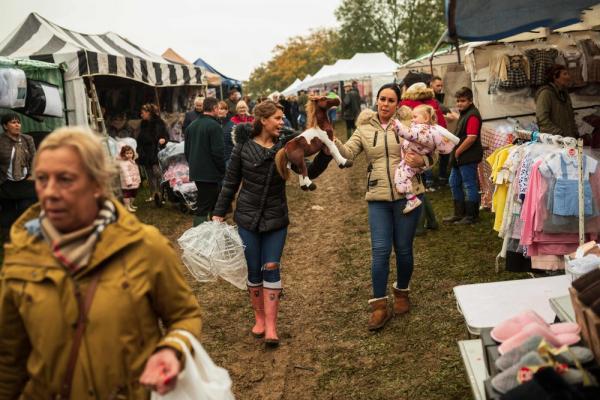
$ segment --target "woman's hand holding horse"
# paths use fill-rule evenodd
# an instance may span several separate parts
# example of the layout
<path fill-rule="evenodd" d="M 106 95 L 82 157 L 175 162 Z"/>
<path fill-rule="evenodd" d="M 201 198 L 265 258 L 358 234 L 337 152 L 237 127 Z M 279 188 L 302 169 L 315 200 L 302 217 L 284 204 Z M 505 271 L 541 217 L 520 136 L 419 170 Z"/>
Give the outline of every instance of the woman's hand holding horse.
<path fill-rule="evenodd" d="M 213 222 L 220 222 L 220 223 L 224 222 L 224 218 L 219 216 L 213 216 L 212 219 Z"/>

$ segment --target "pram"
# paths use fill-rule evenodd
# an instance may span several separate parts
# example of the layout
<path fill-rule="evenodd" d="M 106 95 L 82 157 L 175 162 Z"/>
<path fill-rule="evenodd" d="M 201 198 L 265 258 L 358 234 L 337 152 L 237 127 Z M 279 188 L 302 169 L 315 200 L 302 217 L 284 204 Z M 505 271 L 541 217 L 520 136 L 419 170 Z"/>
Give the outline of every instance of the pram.
<path fill-rule="evenodd" d="M 184 154 L 184 142 L 176 143 L 168 142 L 165 147 L 158 154 L 159 166 L 161 170 L 162 179 L 160 188 L 162 197 L 172 203 L 177 204 L 182 212 L 191 212 L 196 209 L 197 195 L 197 189 L 195 183 L 189 181 L 189 167 Z"/>

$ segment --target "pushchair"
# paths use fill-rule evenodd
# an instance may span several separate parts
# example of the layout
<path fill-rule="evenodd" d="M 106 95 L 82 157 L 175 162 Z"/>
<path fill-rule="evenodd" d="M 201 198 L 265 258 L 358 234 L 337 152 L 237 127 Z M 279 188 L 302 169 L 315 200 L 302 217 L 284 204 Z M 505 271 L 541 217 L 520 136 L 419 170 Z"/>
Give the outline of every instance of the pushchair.
<path fill-rule="evenodd" d="M 175 143 L 173 142 L 168 142 L 165 147 L 158 154 L 159 165 L 161 172 L 162 179 L 160 188 L 162 198 L 167 200 L 171 203 L 176 204 L 182 212 L 192 212 L 196 209 L 197 195 L 197 189 L 195 183 L 189 181 L 189 167 L 184 154 L 184 142 Z"/>

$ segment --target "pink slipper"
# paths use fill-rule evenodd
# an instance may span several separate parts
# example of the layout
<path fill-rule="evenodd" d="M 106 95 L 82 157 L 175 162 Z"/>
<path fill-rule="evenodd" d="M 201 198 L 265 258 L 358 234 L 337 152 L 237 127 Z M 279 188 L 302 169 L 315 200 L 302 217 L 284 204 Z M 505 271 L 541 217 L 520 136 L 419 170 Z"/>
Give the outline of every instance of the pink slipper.
<path fill-rule="evenodd" d="M 523 326 L 522 330 L 502 343 L 498 348 L 499 354 L 504 354 L 520 346 L 531 337 L 536 336 L 542 336 L 548 343 L 557 348 L 563 345 L 572 345 L 578 343 L 581 339 L 579 335 L 575 333 L 562 333 L 558 334 L 553 332 L 548 326 L 539 324 L 535 322 Z"/>
<path fill-rule="evenodd" d="M 500 343 L 504 342 L 517 333 L 526 325 L 532 323 L 536 323 L 540 325 L 548 327 L 554 334 L 564 334 L 568 333 L 579 334 L 581 329 L 578 324 L 567 322 L 565 323 L 547 324 L 539 314 L 532 310 L 527 310 L 509 319 L 504 321 L 495 327 L 491 332 L 491 337 L 496 341 Z"/>

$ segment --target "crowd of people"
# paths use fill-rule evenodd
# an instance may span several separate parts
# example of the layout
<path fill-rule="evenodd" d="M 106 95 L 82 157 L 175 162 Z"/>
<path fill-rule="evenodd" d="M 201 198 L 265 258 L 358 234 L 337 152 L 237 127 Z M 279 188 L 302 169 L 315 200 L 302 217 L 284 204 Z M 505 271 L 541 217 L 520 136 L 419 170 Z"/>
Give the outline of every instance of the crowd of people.
<path fill-rule="evenodd" d="M 199 305 L 184 277 L 172 245 L 153 227 L 143 224 L 132 215 L 143 172 L 152 195 L 148 200 L 161 204 L 158 152 L 170 140 L 156 104 L 141 106 L 141 123 L 135 146 L 124 145 L 120 150 L 117 164 L 109 159 L 97 135 L 78 128 L 61 128 L 48 135 L 36 150 L 32 137 L 22 133 L 19 114 L 10 112 L 1 118 L 0 151 L 0 200 L 3 234 L 12 226 L 3 261 L 0 296 L 0 397 L 55 398 L 147 398 L 151 389 L 163 394 L 175 388 L 177 375 L 186 361 L 180 343 L 189 344 L 181 329 L 198 338 L 201 327 Z M 476 168 L 482 157 L 481 132 L 482 118 L 473 102 L 473 92 L 464 86 L 454 94 L 457 113 L 444 108 L 441 102 L 443 80 L 436 76 L 428 82 L 405 82 L 403 87 L 391 82 L 378 90 L 374 109 L 362 109 L 357 88 L 350 82 L 340 98 L 348 139 L 334 141 L 341 155 L 351 161 L 364 152 L 368 164 L 365 196 L 371 240 L 371 295 L 367 329 L 381 330 L 391 318 L 410 312 L 410 285 L 413 269 L 413 243 L 419 229 L 438 227 L 426 196 L 429 172 L 439 162 L 439 182 L 445 183 L 447 169 L 455 213 L 444 222 L 465 225 L 478 222 L 479 198 Z M 194 226 L 208 220 L 223 222 L 235 203 L 233 218 L 243 242 L 248 269 L 247 288 L 255 320 L 250 332 L 269 346 L 278 346 L 277 319 L 283 285 L 281 262 L 289 226 L 285 179 L 275 171 L 275 154 L 305 126 L 308 103 L 329 96 L 302 92 L 288 98 L 277 96 L 255 102 L 233 89 L 227 99 L 197 98 L 184 120 L 185 156 L 189 165 L 189 177 L 199 189 Z M 540 129 L 565 134 L 571 131 L 572 109 L 566 88 L 569 82 L 568 70 L 556 66 L 551 70 L 549 83 L 538 91 L 537 112 Z M 324 172 L 333 156 L 324 149 L 308 165 L 308 176 L 312 179 Z M 396 281 L 387 289 L 392 246 L 395 250 Z M 114 195 L 114 176 L 120 173 L 123 205 Z M 446 130 L 446 120 L 456 120 L 457 126 L 452 134 Z"/>

